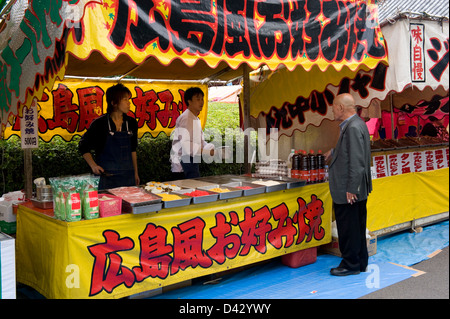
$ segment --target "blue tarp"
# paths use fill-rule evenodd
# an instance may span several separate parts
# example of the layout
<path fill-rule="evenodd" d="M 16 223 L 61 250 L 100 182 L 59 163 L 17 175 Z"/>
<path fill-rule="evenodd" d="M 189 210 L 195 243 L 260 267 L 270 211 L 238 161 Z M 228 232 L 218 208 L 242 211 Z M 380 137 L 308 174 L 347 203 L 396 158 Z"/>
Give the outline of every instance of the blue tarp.
<path fill-rule="evenodd" d="M 337 277 L 330 275 L 330 269 L 337 266 L 341 258 L 330 255 L 319 255 L 315 263 L 294 269 L 283 265 L 279 259 L 232 274 L 223 277 L 217 285 L 204 285 L 200 283 L 153 297 L 155 299 L 309 299 L 313 298 L 324 299 L 352 299 L 360 297 L 408 278 L 417 272 L 412 269 L 408 269 L 395 264 L 410 266 L 428 258 L 427 256 L 439 249 L 446 247 L 449 243 L 449 222 L 445 221 L 424 228 L 422 233 L 414 233 L 404 232 L 380 238 L 377 243 L 377 254 L 370 257 L 368 271 L 359 275 L 343 277 Z"/>

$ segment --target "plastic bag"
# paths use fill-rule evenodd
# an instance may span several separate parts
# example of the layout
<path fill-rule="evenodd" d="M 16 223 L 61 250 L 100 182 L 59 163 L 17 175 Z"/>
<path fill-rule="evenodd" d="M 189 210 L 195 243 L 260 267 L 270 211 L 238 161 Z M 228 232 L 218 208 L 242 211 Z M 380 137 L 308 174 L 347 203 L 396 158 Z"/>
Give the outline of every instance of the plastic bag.
<path fill-rule="evenodd" d="M 53 193 L 54 213 L 57 219 L 69 222 L 81 220 L 82 216 L 85 219 L 93 219 L 99 217 L 98 192 L 98 187 L 99 177 L 91 175 L 78 175 L 76 176 L 49 178 Z"/>

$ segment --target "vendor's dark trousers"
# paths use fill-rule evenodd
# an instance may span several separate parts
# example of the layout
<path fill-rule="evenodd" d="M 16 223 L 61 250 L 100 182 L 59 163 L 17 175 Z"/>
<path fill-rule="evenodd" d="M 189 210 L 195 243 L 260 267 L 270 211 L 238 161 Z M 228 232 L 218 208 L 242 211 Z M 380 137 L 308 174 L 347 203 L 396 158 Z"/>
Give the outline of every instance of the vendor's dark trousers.
<path fill-rule="evenodd" d="M 366 208 L 367 200 L 355 202 L 354 204 L 334 204 L 335 215 L 338 233 L 339 246 L 342 256 L 342 260 L 339 266 L 350 270 L 361 271 L 365 271 L 368 264 L 368 255 L 366 237 L 367 207 Z"/>
<path fill-rule="evenodd" d="M 195 161 L 193 157 L 189 157 L 185 156 L 187 157 L 182 157 L 181 161 L 181 165 L 183 169 L 185 178 L 187 179 L 200 177 L 199 162 L 199 160 Z"/>

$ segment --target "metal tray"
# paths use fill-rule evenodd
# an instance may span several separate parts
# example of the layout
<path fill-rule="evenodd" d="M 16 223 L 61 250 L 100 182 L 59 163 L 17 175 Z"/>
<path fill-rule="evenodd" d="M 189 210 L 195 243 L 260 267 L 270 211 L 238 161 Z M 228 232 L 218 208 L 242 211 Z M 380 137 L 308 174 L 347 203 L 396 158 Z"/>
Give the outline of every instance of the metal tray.
<path fill-rule="evenodd" d="M 218 198 L 218 193 L 208 192 L 210 195 L 199 196 L 197 197 L 191 197 L 192 199 L 192 203 L 194 204 L 210 202 L 216 201 Z M 195 189 L 193 188 L 186 188 L 188 189 L 184 189 L 177 191 L 172 192 L 175 194 L 180 194 L 185 196 L 189 196 L 183 194 L 188 193 L 195 191 Z"/>
<path fill-rule="evenodd" d="M 243 189 L 243 196 L 248 196 L 253 195 L 260 194 L 265 192 L 265 186 L 256 184 L 239 181 L 234 181 L 236 182 L 231 182 L 224 184 L 220 186 L 227 187 L 235 187 L 233 188 L 245 186 L 251 187 L 251 189 Z"/>
<path fill-rule="evenodd" d="M 287 185 L 287 183 L 286 182 L 269 180 L 270 179 L 255 179 L 250 183 L 253 183 L 257 185 L 263 186 L 266 188 L 266 192 L 271 192 L 278 191 L 286 189 Z M 271 181 L 276 182 L 279 184 L 270 185 L 265 185 L 257 183 L 259 182 L 272 182 Z"/>
<path fill-rule="evenodd" d="M 203 177 L 197 178 L 195 180 L 209 183 L 218 184 L 223 184 L 236 181 L 242 181 L 242 177 L 239 175 L 226 174 L 226 175 L 207 176 Z"/>
<path fill-rule="evenodd" d="M 230 187 L 223 187 L 226 188 L 230 191 L 226 192 L 215 192 L 212 190 L 210 189 L 219 188 L 220 188 L 220 186 L 216 187 L 208 186 L 206 187 L 201 187 L 197 188 L 200 190 L 204 190 L 213 192 L 218 194 L 219 195 L 219 199 L 227 199 L 234 198 L 242 196 L 243 191 L 240 189 L 238 189 Z"/>
<path fill-rule="evenodd" d="M 52 209 L 53 207 L 53 200 L 48 200 L 44 201 L 38 200 L 34 198 L 32 198 L 31 201 L 34 206 L 41 209 Z"/>
<path fill-rule="evenodd" d="M 163 202 L 153 204 L 139 205 L 132 205 L 124 200 L 122 200 L 122 211 L 126 213 L 140 214 L 143 213 L 156 212 L 162 209 Z"/>
<path fill-rule="evenodd" d="M 304 180 L 293 178 L 282 176 L 278 176 L 280 177 L 272 177 L 271 180 L 285 182 L 286 184 L 286 188 L 288 189 L 300 187 L 305 185 L 306 183 L 306 181 Z"/>
<path fill-rule="evenodd" d="M 206 182 L 201 180 L 191 179 L 185 179 L 183 180 L 177 180 L 168 182 L 169 184 L 173 184 L 183 188 L 193 189 L 201 187 L 205 187 L 210 186 L 215 187 L 219 187 L 219 185 L 215 183 Z"/>
<path fill-rule="evenodd" d="M 130 187 L 131 188 L 135 188 L 144 195 L 148 196 L 149 195 L 155 199 L 153 200 L 149 200 L 141 202 L 129 202 L 126 198 L 122 197 L 122 193 L 116 193 L 115 189 L 108 189 L 107 192 L 118 197 L 122 198 L 122 210 L 127 213 L 131 213 L 135 214 L 153 212 L 158 211 L 162 208 L 162 204 L 161 197 L 155 195 L 139 187 Z"/>
<path fill-rule="evenodd" d="M 163 208 L 172 208 L 177 207 L 190 205 L 192 198 L 192 197 L 181 194 L 177 194 L 173 192 L 169 192 L 169 194 L 177 195 L 177 196 L 181 197 L 181 199 L 165 201 L 162 197 Z M 159 194 L 154 194 L 157 195 Z"/>

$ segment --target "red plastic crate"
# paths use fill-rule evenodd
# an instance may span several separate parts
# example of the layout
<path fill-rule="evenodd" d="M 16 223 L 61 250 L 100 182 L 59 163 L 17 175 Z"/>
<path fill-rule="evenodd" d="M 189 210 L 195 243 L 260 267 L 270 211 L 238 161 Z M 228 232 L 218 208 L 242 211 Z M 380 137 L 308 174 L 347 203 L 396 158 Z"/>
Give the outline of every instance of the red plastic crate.
<path fill-rule="evenodd" d="M 296 268 L 316 262 L 317 258 L 317 247 L 312 247 L 310 248 L 291 253 L 282 256 L 282 262 L 283 264 L 292 268 Z"/>
<path fill-rule="evenodd" d="M 99 213 L 100 217 L 107 217 L 111 216 L 120 215 L 122 211 L 122 199 L 119 197 L 113 195 L 107 194 L 100 194 L 98 195 L 99 199 Z M 107 200 L 103 200 L 100 198 L 108 198 Z"/>

